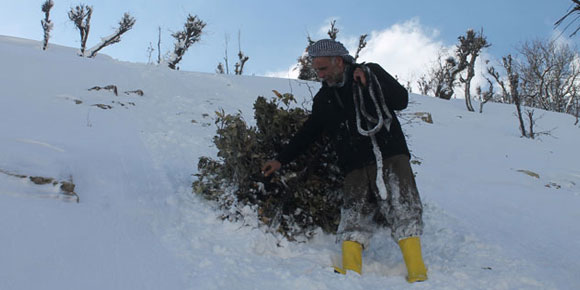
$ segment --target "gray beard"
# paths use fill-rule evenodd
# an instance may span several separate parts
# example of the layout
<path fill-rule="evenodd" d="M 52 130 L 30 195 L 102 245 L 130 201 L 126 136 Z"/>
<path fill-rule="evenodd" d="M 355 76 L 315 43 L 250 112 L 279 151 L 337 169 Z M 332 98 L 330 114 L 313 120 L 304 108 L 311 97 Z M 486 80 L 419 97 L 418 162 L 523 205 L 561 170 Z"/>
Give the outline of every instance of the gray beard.
<path fill-rule="evenodd" d="M 336 82 L 330 84 L 326 81 L 324 81 L 327 86 L 330 87 L 339 87 L 337 88 L 343 87 L 346 82 L 347 73 L 349 70 L 350 65 L 346 65 L 348 66 L 345 66 L 342 76 L 342 78 Z"/>

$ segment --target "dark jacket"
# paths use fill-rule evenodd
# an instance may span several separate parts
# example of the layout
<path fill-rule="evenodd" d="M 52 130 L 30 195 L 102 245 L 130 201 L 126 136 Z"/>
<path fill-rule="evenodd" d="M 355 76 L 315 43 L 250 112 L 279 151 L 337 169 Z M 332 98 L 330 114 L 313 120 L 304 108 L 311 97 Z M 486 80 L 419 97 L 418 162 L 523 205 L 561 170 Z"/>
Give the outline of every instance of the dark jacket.
<path fill-rule="evenodd" d="M 329 87 L 325 83 L 313 99 L 312 113 L 302 127 L 278 156 L 277 160 L 284 164 L 288 163 L 304 151 L 324 132 L 328 133 L 334 143 L 341 167 L 345 173 L 364 166 L 376 163 L 376 159 L 372 148 L 371 138 L 360 134 L 357 129 L 354 103 L 353 98 L 353 74 L 355 67 L 361 64 L 348 66 L 346 73 L 346 81 L 342 87 Z M 389 74 L 377 64 L 369 63 L 366 66 L 376 75 L 389 109 L 393 118 L 389 132 L 383 128 L 376 135 L 379 146 L 385 159 L 391 156 L 402 154 L 410 155 L 400 124 L 393 110 L 401 110 L 406 108 L 408 103 L 408 91 L 402 86 Z M 376 117 L 376 111 L 370 98 L 368 89 L 364 89 L 365 104 L 368 112 Z M 367 78 L 367 84 L 371 80 Z"/>

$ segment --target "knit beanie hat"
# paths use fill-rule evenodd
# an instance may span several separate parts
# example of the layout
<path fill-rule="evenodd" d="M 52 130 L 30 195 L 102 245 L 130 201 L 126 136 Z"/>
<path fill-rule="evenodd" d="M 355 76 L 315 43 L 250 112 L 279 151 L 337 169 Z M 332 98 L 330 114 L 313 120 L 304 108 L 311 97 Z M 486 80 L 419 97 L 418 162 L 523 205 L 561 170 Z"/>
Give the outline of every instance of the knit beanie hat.
<path fill-rule="evenodd" d="M 333 56 L 339 56 L 343 58 L 345 62 L 350 63 L 354 63 L 354 59 L 349 53 L 342 43 L 331 39 L 322 39 L 311 45 L 308 49 L 308 54 L 310 58 L 322 57 Z"/>

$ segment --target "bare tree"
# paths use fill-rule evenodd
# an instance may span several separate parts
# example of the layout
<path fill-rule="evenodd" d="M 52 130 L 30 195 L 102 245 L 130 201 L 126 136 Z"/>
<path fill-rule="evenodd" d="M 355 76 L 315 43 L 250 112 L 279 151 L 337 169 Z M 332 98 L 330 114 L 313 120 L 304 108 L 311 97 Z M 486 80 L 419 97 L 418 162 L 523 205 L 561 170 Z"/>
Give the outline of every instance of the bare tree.
<path fill-rule="evenodd" d="M 471 81 L 475 75 L 475 71 L 474 69 L 476 60 L 482 49 L 490 46 L 486 39 L 482 30 L 479 34 L 470 29 L 469 29 L 464 36 L 459 36 L 459 44 L 456 53 L 459 59 L 459 63 L 458 68 L 467 68 L 467 74 L 466 78 L 460 77 L 460 82 L 465 84 L 465 99 L 467 110 L 473 112 L 474 110 L 471 100 L 471 94 L 470 90 L 471 86 Z"/>
<path fill-rule="evenodd" d="M 580 107 L 580 103 L 579 98 L 574 98 L 571 102 L 569 106 L 570 108 L 571 114 L 575 116 L 575 121 L 574 125 L 576 125 L 579 123 Z M 577 95 L 577 88 L 574 88 L 574 95 Z"/>
<path fill-rule="evenodd" d="M 80 50 L 80 55 L 83 56 L 85 55 L 86 44 L 88 37 L 90 29 L 90 21 L 93 10 L 92 6 L 88 6 L 84 4 L 81 4 L 72 9 L 68 12 L 68 16 L 70 20 L 74 23 L 80 34 L 81 45 Z"/>
<path fill-rule="evenodd" d="M 207 24 L 196 16 L 189 14 L 183 30 L 173 33 L 172 35 L 175 39 L 174 48 L 173 52 L 169 58 L 168 65 L 171 69 L 178 69 L 177 64 L 181 61 L 183 56 L 192 44 L 198 42 L 201 38 L 201 36 L 203 29 Z"/>
<path fill-rule="evenodd" d="M 146 51 L 148 56 L 148 62 L 146 63 L 150 64 L 152 63 L 151 60 L 152 54 L 155 50 L 155 48 L 153 48 L 153 44 L 150 42 L 148 47 Z"/>
<path fill-rule="evenodd" d="M 339 31 L 339 29 L 335 27 L 336 23 L 336 20 L 332 20 L 330 23 L 331 26 L 330 27 L 328 32 L 327 32 L 331 40 L 336 40 L 337 35 Z"/>
<path fill-rule="evenodd" d="M 578 52 L 572 49 L 566 44 L 557 43 L 554 41 L 548 41 L 534 40 L 536 41 L 527 42 L 522 45 L 519 50 L 524 60 L 520 66 L 520 73 L 522 80 L 522 91 L 525 97 L 525 104 L 529 106 L 552 111 L 574 114 L 571 106 L 578 97 L 579 82 L 580 76 L 580 65 L 577 56 Z"/>
<path fill-rule="evenodd" d="M 158 30 L 158 36 L 157 49 L 158 55 L 157 60 L 157 64 L 161 64 L 161 28 L 159 25 Z"/>
<path fill-rule="evenodd" d="M 456 58 L 448 57 L 445 62 L 445 64 L 443 67 L 443 86 L 439 92 L 440 93 L 436 93 L 436 96 L 447 100 L 450 100 L 454 93 L 454 90 L 457 84 L 457 75 L 465 69 L 464 63 L 457 62 Z"/>
<path fill-rule="evenodd" d="M 453 95 L 458 80 L 457 76 L 466 69 L 468 69 L 467 78 L 460 78 L 460 82 L 465 83 L 466 89 L 466 104 L 469 111 L 474 111 L 471 104 L 470 87 L 470 83 L 475 74 L 473 68 L 477 57 L 483 47 L 489 46 L 481 32 L 479 36 L 471 29 L 467 31 L 466 36 L 458 36 L 459 43 L 456 47 L 455 56 L 449 56 L 442 61 L 444 53 L 440 51 L 436 65 L 431 69 L 429 79 L 430 87 L 434 92 L 435 96 L 440 98 L 449 100 Z"/>
<path fill-rule="evenodd" d="M 243 69 L 245 64 L 249 59 L 249 57 L 243 54 L 244 53 L 240 50 L 238 54 L 239 60 L 240 61 L 236 62 L 234 71 L 236 75 L 242 75 L 243 73 Z"/>
<path fill-rule="evenodd" d="M 501 79 L 499 74 L 495 69 L 493 66 L 489 66 L 487 69 L 488 74 L 494 78 L 502 90 L 502 94 L 498 96 L 497 94 L 494 94 L 494 101 L 500 103 L 505 103 L 510 104 L 513 102 L 510 95 L 508 90 L 506 88 L 505 82 Z M 511 58 L 511 54 L 509 57 Z"/>
<path fill-rule="evenodd" d="M 225 74 L 225 72 L 223 64 L 220 62 L 217 67 L 216 69 L 216 73 L 219 74 Z"/>
<path fill-rule="evenodd" d="M 422 75 L 417 82 L 419 89 L 420 94 L 425 95 L 426 95 L 432 90 L 431 86 L 431 82 L 428 80 L 426 75 Z"/>
<path fill-rule="evenodd" d="M 459 43 L 456 47 L 455 56 L 449 56 L 445 57 L 446 53 L 442 50 L 438 53 L 438 58 L 434 66 L 430 70 L 428 75 L 419 80 L 419 85 L 422 91 L 431 90 L 436 97 L 448 100 L 454 95 L 458 79 L 458 75 L 467 68 L 468 70 L 467 77 L 459 79 L 466 87 L 466 99 L 468 110 L 474 111 L 471 104 L 470 87 L 470 83 L 475 74 L 473 69 L 477 57 L 483 47 L 489 46 L 482 34 L 478 35 L 471 30 L 468 30 L 465 36 L 458 37 Z"/>
<path fill-rule="evenodd" d="M 528 123 L 529 127 L 528 136 L 529 138 L 534 139 L 536 135 L 534 129 L 536 121 L 536 117 L 535 119 L 534 116 L 535 110 L 531 108 L 526 108 L 526 115 L 528 118 Z"/>
<path fill-rule="evenodd" d="M 520 76 L 513 66 L 513 60 L 511 54 L 506 57 L 502 58 L 504 66 L 505 67 L 510 86 L 510 92 L 511 98 L 515 104 L 521 131 L 523 137 L 527 137 L 524 125 L 521 109 L 521 100 L 519 92 L 519 84 Z"/>
<path fill-rule="evenodd" d="M 405 86 L 405 87 L 408 92 L 409 93 L 413 93 L 412 88 L 412 84 L 411 86 L 412 81 L 411 80 L 407 80 Z"/>
<path fill-rule="evenodd" d="M 568 12 L 556 22 L 554 23 L 555 27 L 558 27 L 563 24 L 564 21 L 570 16 L 575 13 L 576 14 L 580 14 L 580 0 L 572 0 L 573 4 L 572 4 L 571 8 L 569 8 Z M 569 26 L 573 24 L 580 17 L 578 16 L 572 20 L 564 29 L 565 30 L 569 28 Z M 580 32 L 580 25 L 579 25 L 570 36 L 571 37 L 575 35 L 579 30 Z"/>
<path fill-rule="evenodd" d="M 354 59 L 356 63 L 357 59 L 358 61 L 359 55 L 362 49 L 366 47 L 367 43 L 366 39 L 368 35 L 369 34 L 364 34 L 359 37 L 359 42 L 357 50 Z"/>
<path fill-rule="evenodd" d="M 517 70 L 514 66 L 513 59 L 511 54 L 502 58 L 503 66 L 506 72 L 508 82 L 507 86 L 505 83 L 500 77 L 499 73 L 493 68 L 488 68 L 488 72 L 496 81 L 501 88 L 505 99 L 508 99 L 512 101 L 516 107 L 517 116 L 522 137 L 529 137 L 526 131 L 521 108 L 522 104 L 520 96 L 520 76 Z M 530 124 L 530 131 L 534 132 L 533 131 L 533 125 L 535 124 Z"/>
<path fill-rule="evenodd" d="M 53 6 L 54 6 L 54 2 L 51 0 L 47 0 L 43 3 L 42 8 L 42 12 L 44 12 L 45 16 L 45 18 L 41 20 L 42 28 L 43 26 L 44 36 L 43 45 L 42 50 L 46 50 L 50 36 L 50 32 L 53 28 L 53 24 L 49 17 L 50 17 L 50 11 Z"/>
<path fill-rule="evenodd" d="M 239 60 L 235 65 L 235 70 L 234 70 L 236 75 L 242 75 L 243 73 L 243 69 L 245 64 L 249 59 L 249 57 L 245 55 L 244 54 L 241 50 L 241 33 L 242 32 L 238 31 L 238 46 L 239 50 L 238 54 Z"/>
<path fill-rule="evenodd" d="M 224 37 L 225 45 L 224 59 L 225 65 L 225 71 L 228 75 L 229 73 L 229 62 L 228 51 L 229 35 L 226 33 Z"/>
<path fill-rule="evenodd" d="M 476 87 L 476 93 L 477 97 L 479 100 L 480 104 L 479 113 L 483 113 L 483 106 L 489 101 L 494 99 L 495 92 L 494 91 L 494 86 L 492 80 L 486 77 L 486 79 L 488 83 L 488 88 L 486 91 L 482 90 L 481 86 Z"/>
<path fill-rule="evenodd" d="M 135 23 L 136 19 L 129 14 L 130 13 L 125 13 L 123 17 L 119 23 L 119 26 L 115 32 L 110 36 L 102 39 L 102 41 L 89 50 L 88 55 L 89 58 L 96 56 L 97 52 L 107 46 L 120 42 L 121 38 L 123 34 L 131 29 Z"/>
<path fill-rule="evenodd" d="M 425 96 L 429 94 L 429 93 L 432 89 L 430 80 L 427 79 L 427 75 L 425 74 L 424 73 L 417 81 L 417 85 L 419 88 L 419 92 L 420 94 Z"/>
<path fill-rule="evenodd" d="M 234 73 L 237 75 L 242 75 L 245 64 L 250 58 L 244 54 L 241 49 L 241 31 L 238 31 L 238 61 L 234 65 Z M 225 65 L 220 61 L 216 69 L 216 73 L 221 74 L 229 74 L 229 65 L 228 48 L 229 38 L 227 32 L 225 35 L 225 48 L 224 57 Z"/>
<path fill-rule="evenodd" d="M 451 56 L 444 57 L 444 52 L 440 50 L 437 60 L 430 70 L 427 77 L 420 86 L 422 85 L 424 90 L 431 90 L 436 97 L 448 100 L 453 96 L 455 87 L 457 83 L 457 75 L 464 69 L 458 66 L 460 65 L 455 58 Z"/>

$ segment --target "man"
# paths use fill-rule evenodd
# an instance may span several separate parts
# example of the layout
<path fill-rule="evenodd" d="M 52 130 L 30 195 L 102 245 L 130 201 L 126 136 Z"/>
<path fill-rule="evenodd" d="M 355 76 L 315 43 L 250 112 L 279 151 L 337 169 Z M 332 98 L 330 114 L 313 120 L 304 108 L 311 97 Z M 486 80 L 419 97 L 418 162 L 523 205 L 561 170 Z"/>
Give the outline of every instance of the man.
<path fill-rule="evenodd" d="M 267 177 L 302 153 L 322 132 L 327 132 L 335 143 L 340 165 L 346 174 L 343 187 L 343 205 L 339 227 L 337 233 L 337 239 L 342 242 L 342 266 L 334 268 L 343 275 L 349 270 L 362 274 L 362 250 L 369 247 L 369 241 L 376 226 L 374 219 L 380 214 L 390 227 L 393 239 L 399 243 L 408 272 L 407 279 L 410 283 L 427 280 L 427 271 L 422 258 L 420 240 L 423 228 L 422 215 L 422 206 L 409 161 L 410 155 L 400 124 L 394 112 L 406 108 L 408 103 L 408 92 L 389 74 L 376 63 L 356 64 L 344 46 L 339 42 L 329 39 L 323 39 L 309 47 L 308 52 L 315 70 L 322 83 L 322 87 L 314 98 L 311 115 L 298 132 L 275 160 L 267 161 L 261 169 Z"/>

